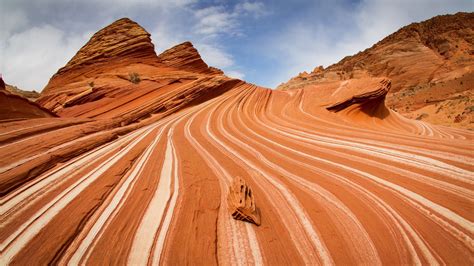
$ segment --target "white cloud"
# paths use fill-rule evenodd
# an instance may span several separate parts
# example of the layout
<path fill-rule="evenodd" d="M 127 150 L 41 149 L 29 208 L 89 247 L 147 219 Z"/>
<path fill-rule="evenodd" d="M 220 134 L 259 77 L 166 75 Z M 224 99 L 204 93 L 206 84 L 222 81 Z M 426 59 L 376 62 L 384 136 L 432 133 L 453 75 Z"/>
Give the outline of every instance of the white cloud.
<path fill-rule="evenodd" d="M 191 41 L 200 54 L 203 60 L 209 65 L 221 69 L 229 76 L 242 79 L 244 75 L 238 68 L 232 55 L 228 53 L 220 42 L 220 35 L 235 36 L 241 34 L 239 30 L 241 19 L 248 16 L 260 16 L 264 14 L 263 9 L 263 4 L 258 2 L 253 3 L 249 2 L 245 2 L 228 9 L 222 5 L 210 6 L 205 8 L 195 9 L 189 7 L 183 10 L 177 10 L 168 14 L 163 14 L 157 23 L 157 25 L 151 32 L 157 53 L 160 53 L 166 49 L 185 41 Z M 191 29 L 188 25 L 194 25 Z"/>
<path fill-rule="evenodd" d="M 252 2 L 246 1 L 240 3 L 235 6 L 235 12 L 240 13 L 246 13 L 256 17 L 264 16 L 270 13 L 266 10 L 265 5 L 261 2 Z"/>
<path fill-rule="evenodd" d="M 26 90 L 41 90 L 47 83 L 50 77 L 71 58 L 80 48 L 85 43 L 86 38 L 81 36 L 77 37 L 69 37 L 62 31 L 49 25 L 31 28 L 20 33 L 14 34 L 8 38 L 2 46 L 2 52 L 0 61 L 3 62 L 1 71 L 6 82 Z"/>
<path fill-rule="evenodd" d="M 233 78 L 235 78 L 243 80 L 245 76 L 244 73 L 238 71 L 232 70 L 228 70 L 230 71 L 225 71 L 225 74 L 230 77 Z"/>
<path fill-rule="evenodd" d="M 238 34 L 238 23 L 237 18 L 238 14 L 233 12 L 227 12 L 224 6 L 212 6 L 202 9 L 196 10 L 194 14 L 197 20 L 197 22 L 194 28 L 197 34 L 205 35 L 207 38 L 214 37 L 218 34 L 226 33 L 227 34 Z"/>
<path fill-rule="evenodd" d="M 194 45 L 201 55 L 203 59 L 208 65 L 213 66 L 224 69 L 233 66 L 234 62 L 234 61 L 231 55 L 225 52 L 220 48 L 216 46 L 211 44 L 201 43 L 196 43 Z"/>
<path fill-rule="evenodd" d="M 181 32 L 174 31 L 168 28 L 165 23 L 158 23 L 158 26 L 154 30 L 150 32 L 152 41 L 155 47 L 156 54 L 159 54 L 165 50 L 170 48 L 187 40 L 186 38 L 179 33 Z"/>
<path fill-rule="evenodd" d="M 242 25 L 241 20 L 245 19 L 246 16 L 252 16 L 256 18 L 267 14 L 263 3 L 259 2 L 252 2 L 246 1 L 236 5 L 232 8 L 228 8 L 222 5 L 212 6 L 200 9 L 194 11 L 194 15 L 197 21 L 194 27 L 195 31 L 199 34 L 205 35 L 209 38 L 215 37 L 219 34 L 238 35 L 242 35 L 242 31 L 238 28 Z"/>

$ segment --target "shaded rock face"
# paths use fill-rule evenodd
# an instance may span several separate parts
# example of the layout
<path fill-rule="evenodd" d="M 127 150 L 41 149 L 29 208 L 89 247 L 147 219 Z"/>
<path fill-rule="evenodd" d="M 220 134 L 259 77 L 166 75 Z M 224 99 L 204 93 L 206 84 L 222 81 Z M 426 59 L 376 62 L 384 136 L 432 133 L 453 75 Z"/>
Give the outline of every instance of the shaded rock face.
<path fill-rule="evenodd" d="M 243 221 L 255 224 L 260 226 L 260 214 L 256 208 L 254 196 L 251 189 L 241 177 L 235 177 L 232 182 L 229 188 L 228 203 L 228 207 L 234 219 Z"/>
<path fill-rule="evenodd" d="M 3 80 L 2 76 L 0 76 L 0 90 L 5 90 L 6 89 L 6 85 L 4 81 Z"/>
<path fill-rule="evenodd" d="M 412 118 L 421 109 L 434 110 L 440 106 L 444 106 L 446 117 L 430 120 L 433 116 L 426 116 L 423 120 L 445 125 L 472 128 L 472 123 L 454 124 L 454 118 L 459 111 L 445 102 L 457 97 L 468 97 L 470 103 L 474 105 L 474 99 L 471 89 L 474 85 L 474 13 L 458 13 L 454 15 L 438 16 L 423 22 L 411 24 L 390 35 L 370 48 L 355 55 L 346 57 L 339 62 L 324 69 L 318 67 L 311 73 L 302 73 L 286 83 L 280 85 L 277 89 L 284 90 L 302 88 L 311 84 L 313 85 L 331 81 L 352 79 L 364 77 L 389 77 L 392 81 L 392 90 L 387 96 L 387 105 L 398 112 Z M 425 108 L 436 103 L 439 105 Z M 452 118 L 447 117 L 451 112 Z"/>
<path fill-rule="evenodd" d="M 385 98 L 391 87 L 391 83 L 389 80 L 385 79 L 380 80 L 377 85 L 376 79 L 373 80 L 363 79 L 363 82 L 357 87 L 353 87 L 351 92 L 350 86 L 347 85 L 348 82 L 340 85 L 340 89 L 335 91 L 332 95 L 336 99 L 336 103 L 332 104 L 325 108 L 330 111 L 338 112 L 347 108 L 353 105 L 358 105 L 363 106 L 372 105 L 372 103 L 376 103 L 376 107 L 379 105 L 384 105 Z"/>
<path fill-rule="evenodd" d="M 18 89 L 18 88 L 8 85 L 4 82 L 3 78 L 0 74 L 0 122 L 12 121 L 14 120 L 34 118 L 45 118 L 56 117 L 56 115 L 48 110 L 32 102 L 24 96 L 30 96 L 35 95 L 35 92 L 26 92 Z"/>
<path fill-rule="evenodd" d="M 56 117 L 56 115 L 48 110 L 25 98 L 19 95 L 10 93 L 9 91 L 0 88 L 0 122 L 10 121 L 15 120 L 23 119 L 40 118 L 47 118 Z"/>

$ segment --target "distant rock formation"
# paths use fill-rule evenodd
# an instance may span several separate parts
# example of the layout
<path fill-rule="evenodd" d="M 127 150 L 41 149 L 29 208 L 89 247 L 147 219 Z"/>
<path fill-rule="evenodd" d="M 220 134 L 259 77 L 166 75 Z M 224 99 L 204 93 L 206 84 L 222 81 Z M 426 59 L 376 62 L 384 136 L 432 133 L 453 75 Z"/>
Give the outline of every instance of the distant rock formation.
<path fill-rule="evenodd" d="M 6 85 L 5 89 L 11 93 L 17 95 L 21 96 L 31 101 L 36 101 L 39 97 L 40 95 L 41 94 L 35 91 L 29 91 L 23 90 L 17 87 L 12 85 L 6 84 Z"/>
<path fill-rule="evenodd" d="M 232 182 L 229 188 L 228 202 L 228 206 L 232 216 L 235 220 L 240 220 L 256 224 L 257 226 L 260 225 L 260 215 L 256 207 L 255 203 L 254 196 L 251 189 L 241 177 L 235 177 Z"/>
<path fill-rule="evenodd" d="M 6 84 L 4 80 L 3 81 L 3 77 L 0 73 L 0 90 L 8 91 L 10 94 L 14 94 L 22 97 L 27 99 L 31 101 L 35 101 L 39 96 L 40 95 L 38 92 L 34 91 L 28 91 L 22 90 L 17 87 L 12 85 Z"/>
<path fill-rule="evenodd" d="M 474 83 L 474 13 L 458 13 L 454 15 L 438 16 L 419 23 L 413 23 L 388 36 L 370 48 L 351 56 L 347 56 L 339 62 L 324 69 L 319 67 L 309 74 L 301 74 L 277 87 L 281 90 L 296 89 L 331 81 L 352 79 L 366 77 L 389 77 L 392 81 L 392 90 L 387 96 L 387 106 L 410 118 L 414 118 L 423 113 L 429 114 L 422 119 L 433 123 L 468 128 L 473 128 L 474 118 L 468 119 L 461 123 L 455 123 L 456 114 L 468 116 L 469 107 L 474 101 L 473 89 Z M 463 99 L 453 103 L 453 99 Z M 435 112 L 441 107 L 441 112 Z M 454 107 L 460 105 L 464 108 Z M 467 103 L 462 101 L 466 99 Z"/>
<path fill-rule="evenodd" d="M 191 42 L 185 42 L 175 46 L 165 51 L 158 56 L 160 62 L 168 66 L 199 73 L 216 74 L 223 74 L 223 72 L 216 68 L 209 67 L 202 59 L 198 52 L 194 47 Z"/>
<path fill-rule="evenodd" d="M 201 58 L 198 52 L 189 41 L 169 49 L 157 56 L 150 38 L 150 34 L 138 24 L 127 18 L 123 18 L 98 31 L 77 53 L 70 61 L 53 76 L 37 101 L 44 107 L 55 112 L 64 117 L 81 117 L 86 118 L 115 117 L 122 124 L 128 124 L 156 113 L 170 113 L 189 104 L 195 104 L 200 97 L 207 97 L 206 92 L 213 87 L 213 94 L 219 94 L 226 90 L 228 81 L 233 84 L 239 81 L 224 76 L 222 71 L 208 66 Z M 183 89 L 165 96 L 163 88 L 189 84 Z"/>

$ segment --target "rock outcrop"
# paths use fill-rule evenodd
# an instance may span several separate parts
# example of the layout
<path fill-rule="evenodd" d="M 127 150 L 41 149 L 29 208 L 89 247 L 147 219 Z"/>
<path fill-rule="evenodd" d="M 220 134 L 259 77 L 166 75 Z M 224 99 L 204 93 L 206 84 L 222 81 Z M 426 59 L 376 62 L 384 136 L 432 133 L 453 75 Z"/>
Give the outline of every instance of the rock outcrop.
<path fill-rule="evenodd" d="M 2 76 L 0 74 L 0 90 L 6 90 L 6 85 L 4 81 L 3 80 Z"/>
<path fill-rule="evenodd" d="M 39 98 L 40 95 L 41 94 L 35 91 L 26 91 L 21 89 L 16 86 L 15 86 L 7 84 L 6 85 L 5 89 L 12 94 L 14 94 L 22 97 L 34 102 L 35 101 Z"/>
<path fill-rule="evenodd" d="M 454 98 L 460 98 L 467 99 L 466 109 L 474 103 L 472 88 L 474 84 L 474 13 L 458 13 L 454 15 L 438 16 L 423 22 L 411 24 L 390 35 L 373 46 L 355 55 L 346 57 L 339 62 L 324 69 L 320 67 L 307 74 L 302 73 L 277 88 L 283 90 L 296 89 L 331 81 L 344 80 L 365 77 L 389 77 L 392 81 L 392 90 L 387 96 L 387 106 L 408 117 L 413 118 L 424 109 L 427 115 L 421 119 L 439 124 L 473 129 L 474 121 L 471 114 L 465 113 L 471 111 L 459 110 L 449 103 Z M 471 116 L 470 122 L 455 123 L 456 114 Z M 437 110 L 441 105 L 444 111 L 437 114 L 429 110 Z"/>
<path fill-rule="evenodd" d="M 391 83 L 388 79 L 383 79 L 379 81 L 378 85 L 372 85 L 375 81 L 369 81 L 366 79 L 359 80 L 354 80 L 360 85 L 351 87 L 350 85 L 347 85 L 350 81 L 340 85 L 340 89 L 335 91 L 332 95 L 336 102 L 325 108 L 330 111 L 338 112 L 347 108 L 353 105 L 365 106 L 369 105 L 374 106 L 380 105 L 384 105 L 385 98 L 391 87 Z"/>
<path fill-rule="evenodd" d="M 12 94 L 5 90 L 0 90 L 0 122 L 10 121 L 22 119 L 38 118 L 55 117 L 57 116 L 50 111 L 36 104 L 21 96 L 14 94 Z"/>
<path fill-rule="evenodd" d="M 0 75 L 0 122 L 12 121 L 16 120 L 34 118 L 39 118 L 56 117 L 56 115 L 48 110 L 40 106 L 35 103 L 28 100 L 17 93 L 13 93 L 8 89 L 9 85 L 7 86 Z"/>
<path fill-rule="evenodd" d="M 100 117 L 115 118 L 122 124 L 128 124 L 157 113 L 163 114 L 172 112 L 184 107 L 188 104 L 197 102 L 209 89 L 213 87 L 213 94 L 222 93 L 228 82 L 233 83 L 237 82 L 223 75 L 222 71 L 208 66 L 201 58 L 197 50 L 188 42 L 178 45 L 157 56 L 151 43 L 150 34 L 135 22 L 125 18 L 117 21 L 97 32 L 87 44 L 83 46 L 71 60 L 53 76 L 38 100 L 41 105 L 65 117 L 102 118 Z M 179 91 L 170 92 L 184 84 Z"/>
<path fill-rule="evenodd" d="M 151 41 L 150 34 L 137 23 L 127 18 L 123 18 L 118 20 L 94 34 L 90 40 L 82 47 L 70 61 L 53 76 L 52 82 L 55 76 L 59 76 L 82 66 L 92 65 L 96 65 L 102 62 L 109 63 L 115 59 L 123 60 L 132 59 L 139 59 L 144 61 L 146 59 L 153 59 L 157 56 L 154 51 L 154 46 Z M 49 85 L 45 89 L 47 94 Z"/>
<path fill-rule="evenodd" d="M 233 218 L 237 220 L 245 221 L 256 225 L 260 225 L 260 214 L 255 204 L 254 196 L 251 189 L 244 180 L 240 177 L 235 177 L 229 187 L 228 203 L 228 207 L 230 211 Z"/>
<path fill-rule="evenodd" d="M 181 69 L 199 73 L 214 74 L 224 74 L 221 70 L 208 66 L 202 59 L 198 52 L 190 42 L 185 42 L 175 46 L 165 51 L 158 56 L 160 62 L 168 66 Z"/>

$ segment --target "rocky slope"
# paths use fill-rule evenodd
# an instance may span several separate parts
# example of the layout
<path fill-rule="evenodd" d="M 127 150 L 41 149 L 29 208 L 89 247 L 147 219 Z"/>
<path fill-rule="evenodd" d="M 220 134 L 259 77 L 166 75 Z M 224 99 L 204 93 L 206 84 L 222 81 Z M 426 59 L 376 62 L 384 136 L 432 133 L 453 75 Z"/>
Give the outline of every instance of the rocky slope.
<path fill-rule="evenodd" d="M 34 91 L 26 91 L 21 89 L 16 86 L 15 86 L 7 84 L 6 85 L 5 89 L 12 94 L 14 94 L 20 96 L 29 100 L 33 102 L 37 100 L 38 99 L 40 95 L 38 92 Z"/>
<path fill-rule="evenodd" d="M 24 94 L 23 91 L 16 89 L 16 88 L 6 84 L 0 76 L 0 122 L 12 121 L 17 120 L 33 118 L 56 117 L 56 115 L 48 110 L 40 106 L 23 97 L 26 95 L 32 95 L 32 93 Z"/>
<path fill-rule="evenodd" d="M 437 124 L 474 129 L 474 117 L 473 113 L 474 99 L 473 93 L 474 81 L 474 13 L 458 13 L 454 15 L 438 16 L 423 22 L 411 24 L 390 35 L 370 48 L 355 55 L 346 57 L 339 62 L 326 68 L 317 67 L 310 73 L 301 73 L 286 83 L 280 85 L 277 89 L 284 90 L 303 88 L 307 86 L 313 86 L 329 81 L 344 80 L 363 77 L 389 77 L 392 81 L 392 89 L 387 98 L 387 103 L 389 107 L 410 118 L 422 120 Z"/>
<path fill-rule="evenodd" d="M 474 222 L 473 145 L 474 134 L 470 131 L 431 125 L 422 121 L 406 119 L 385 106 L 385 98 L 393 83 L 389 79 L 371 77 L 332 81 L 298 90 L 274 91 L 227 77 L 206 65 L 188 42 L 157 56 L 141 49 L 136 53 L 119 44 L 107 40 L 89 47 L 100 47 L 107 55 L 116 54 L 107 42 L 127 52 L 109 58 L 95 51 L 81 51 L 77 54 L 94 54 L 94 58 L 62 69 L 52 79 L 38 102 L 60 114 L 60 118 L 27 119 L 0 124 L 0 263 L 16 265 L 32 264 L 201 264 L 205 265 L 228 264 L 306 265 L 329 264 L 442 264 L 473 265 Z M 121 20 L 98 32 L 110 34 L 123 32 L 117 23 L 140 27 L 129 20 Z M 130 30 L 126 30 L 144 36 L 142 29 Z M 99 39 L 114 40 L 113 35 Z"/>

